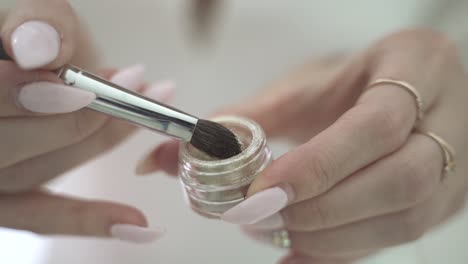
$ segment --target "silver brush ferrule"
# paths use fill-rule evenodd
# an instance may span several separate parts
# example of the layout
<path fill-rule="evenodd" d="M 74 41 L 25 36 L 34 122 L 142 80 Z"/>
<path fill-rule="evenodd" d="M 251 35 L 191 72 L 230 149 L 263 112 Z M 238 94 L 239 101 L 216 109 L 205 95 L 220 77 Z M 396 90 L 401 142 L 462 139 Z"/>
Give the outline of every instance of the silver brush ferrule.
<path fill-rule="evenodd" d="M 160 103 L 144 97 L 110 82 L 106 81 L 101 78 L 70 65 L 66 65 L 58 71 L 58 75 L 67 85 L 94 93 L 97 97 L 88 107 L 95 110 L 165 134 L 186 141 L 190 141 L 194 130 L 198 120 L 197 118 L 166 105 Z"/>

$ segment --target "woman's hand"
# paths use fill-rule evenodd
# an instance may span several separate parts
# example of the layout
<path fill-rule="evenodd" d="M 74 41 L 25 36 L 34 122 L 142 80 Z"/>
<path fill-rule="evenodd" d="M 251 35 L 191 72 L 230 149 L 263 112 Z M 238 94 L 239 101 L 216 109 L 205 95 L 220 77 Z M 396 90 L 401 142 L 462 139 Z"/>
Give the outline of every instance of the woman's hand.
<path fill-rule="evenodd" d="M 222 218 L 232 223 L 244 225 L 246 232 L 254 238 L 271 240 L 271 230 L 288 230 L 292 253 L 281 263 L 345 263 L 387 247 L 413 241 L 452 215 L 463 206 L 468 184 L 467 171 L 467 145 L 468 121 L 465 104 L 468 97 L 468 78 L 460 62 L 455 45 L 442 34 L 426 30 L 408 30 L 387 36 L 361 54 L 348 58 L 334 58 L 306 65 L 265 92 L 239 107 L 234 107 L 222 112 L 247 116 L 259 122 L 270 136 L 284 136 L 302 143 L 273 162 L 251 185 L 247 200 L 226 212 Z M 369 87 L 370 82 L 383 78 L 393 78 L 413 85 L 423 103 L 424 118 L 416 125 L 423 131 L 432 131 L 456 148 L 457 172 L 443 178 L 444 158 L 441 146 L 431 137 L 413 131 L 417 120 L 418 108 L 414 94 L 400 86 L 393 84 L 381 84 Z M 139 168 L 140 173 L 161 169 L 174 174 L 177 151 L 175 143 L 169 142 L 158 147 Z"/>
<path fill-rule="evenodd" d="M 97 57 L 89 39 L 71 7 L 65 0 L 21 0 L 13 10 L 3 20 L 1 34 L 2 43 L 10 57 L 14 58 L 15 62 L 0 61 L 0 223 L 0 227 L 21 229 L 43 234 L 62 234 L 92 236 L 114 236 L 119 238 L 141 242 L 154 238 L 159 233 L 145 228 L 148 224 L 142 213 L 134 208 L 119 204 L 100 201 L 87 201 L 53 194 L 40 187 L 41 184 L 53 178 L 114 146 L 133 131 L 134 127 L 126 123 L 110 119 L 104 115 L 83 108 L 95 98 L 94 94 L 77 90 L 66 86 L 49 70 L 56 69 L 68 62 L 95 71 Z M 112 70 L 99 71 L 101 75 L 127 88 L 144 92 L 160 100 L 166 100 L 171 87 L 149 86 L 143 82 L 143 66 L 137 65 L 120 71 Z"/>

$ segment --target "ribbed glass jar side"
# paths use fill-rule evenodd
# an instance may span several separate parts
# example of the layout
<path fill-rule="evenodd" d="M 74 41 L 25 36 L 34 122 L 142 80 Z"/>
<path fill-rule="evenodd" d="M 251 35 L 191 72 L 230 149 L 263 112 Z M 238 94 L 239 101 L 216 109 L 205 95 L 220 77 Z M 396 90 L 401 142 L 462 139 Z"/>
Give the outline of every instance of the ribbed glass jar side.
<path fill-rule="evenodd" d="M 215 159 L 196 149 L 188 143 L 181 144 L 179 155 L 179 176 L 188 202 L 194 211 L 209 217 L 218 217 L 225 211 L 244 200 L 248 188 L 250 184 L 255 178 L 271 161 L 271 152 L 267 144 L 265 135 L 262 129 L 258 124 L 251 120 L 246 118 L 233 116 L 222 116 L 212 120 L 224 125 L 233 131 L 237 136 L 241 142 L 243 151 L 239 154 L 233 157 L 223 160 Z"/>

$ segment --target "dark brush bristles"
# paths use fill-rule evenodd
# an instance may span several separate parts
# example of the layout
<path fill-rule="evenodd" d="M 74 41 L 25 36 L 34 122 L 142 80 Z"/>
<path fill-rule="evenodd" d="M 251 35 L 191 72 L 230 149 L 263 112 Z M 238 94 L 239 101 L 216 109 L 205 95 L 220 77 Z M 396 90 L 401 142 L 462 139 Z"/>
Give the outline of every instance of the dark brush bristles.
<path fill-rule="evenodd" d="M 199 119 L 196 126 L 191 139 L 191 144 L 198 149 L 206 153 L 211 156 L 221 159 L 226 159 L 235 156 L 241 152 L 241 145 L 238 140 L 235 134 L 230 130 L 222 125 L 218 123 L 206 120 Z"/>

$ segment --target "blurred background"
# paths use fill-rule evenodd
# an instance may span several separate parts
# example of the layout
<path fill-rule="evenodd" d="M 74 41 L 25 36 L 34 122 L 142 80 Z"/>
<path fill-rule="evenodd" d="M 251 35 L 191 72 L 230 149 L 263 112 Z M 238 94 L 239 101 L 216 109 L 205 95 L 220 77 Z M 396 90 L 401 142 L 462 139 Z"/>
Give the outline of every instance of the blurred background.
<path fill-rule="evenodd" d="M 455 1 L 466 7 L 463 1 L 411 0 L 314 1 L 308 0 L 285 1 L 255 0 L 217 1 L 215 15 L 206 17 L 194 12 L 193 0 L 136 0 L 132 1 L 114 0 L 73 0 L 72 4 L 89 28 L 99 49 L 105 66 L 123 67 L 136 63 L 144 63 L 147 67 L 147 80 L 174 79 L 177 85 L 177 93 L 173 105 L 200 116 L 206 115 L 222 106 L 236 102 L 254 93 L 270 81 L 281 77 L 291 69 L 309 59 L 336 52 L 349 52 L 363 48 L 376 39 L 392 31 L 409 26 L 426 25 L 438 27 L 448 32 L 467 49 L 466 42 L 460 37 L 467 28 L 463 8 L 453 7 Z M 45 238 L 21 232 L 0 229 L 0 263 L 28 264 L 83 263 L 221 263 L 227 264 L 250 263 L 275 263 L 284 252 L 254 242 L 243 236 L 235 226 L 198 216 L 185 205 L 178 180 L 162 174 L 156 174 L 146 177 L 136 177 L 133 172 L 136 162 L 163 138 L 159 135 L 145 131 L 140 131 L 113 151 L 69 173 L 51 185 L 57 190 L 84 197 L 105 199 L 123 202 L 140 208 L 146 213 L 151 226 L 163 226 L 168 230 L 166 235 L 157 242 L 147 245 L 134 245 L 117 241 L 56 237 Z M 466 263 L 468 238 L 467 233 L 468 215 L 465 211 L 442 228 L 433 232 L 418 242 L 389 250 L 363 261 L 363 263 Z M 270 142 L 277 157 L 290 147 L 282 142 Z M 9 8 L 14 0 L 1 0 L 0 9 Z"/>

